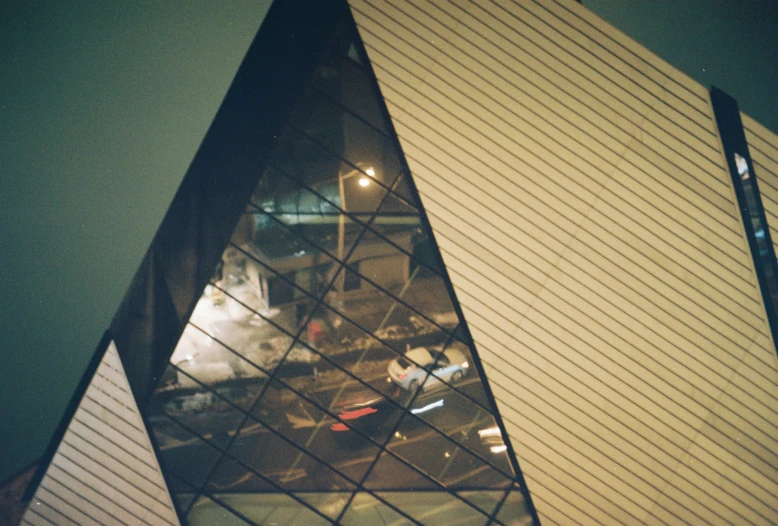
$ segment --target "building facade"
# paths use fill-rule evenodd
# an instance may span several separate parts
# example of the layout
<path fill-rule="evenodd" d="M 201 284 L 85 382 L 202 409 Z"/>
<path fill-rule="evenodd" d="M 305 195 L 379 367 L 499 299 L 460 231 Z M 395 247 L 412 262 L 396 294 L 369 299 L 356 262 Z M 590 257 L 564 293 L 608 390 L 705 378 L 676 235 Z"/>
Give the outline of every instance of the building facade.
<path fill-rule="evenodd" d="M 778 516 L 778 374 L 774 336 L 774 231 L 778 213 L 778 137 L 738 111 L 734 100 L 697 84 L 574 2 L 275 1 L 73 401 L 29 490 L 30 505 L 22 523 L 277 524 L 773 524 Z"/>

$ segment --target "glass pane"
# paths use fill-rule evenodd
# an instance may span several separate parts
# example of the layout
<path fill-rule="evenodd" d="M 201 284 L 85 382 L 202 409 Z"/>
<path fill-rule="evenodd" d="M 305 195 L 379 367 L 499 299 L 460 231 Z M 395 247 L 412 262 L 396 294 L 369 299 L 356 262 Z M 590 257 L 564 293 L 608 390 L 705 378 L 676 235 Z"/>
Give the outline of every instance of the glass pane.
<path fill-rule="evenodd" d="M 404 173 L 396 179 L 392 189 L 393 193 L 418 210 L 423 210 L 415 191 L 412 191 L 408 176 L 406 173 Z"/>
<path fill-rule="evenodd" d="M 327 492 L 323 493 L 294 493 L 294 496 L 310 505 L 321 513 L 334 520 L 338 517 L 347 503 L 351 493 L 349 492 Z M 300 524 L 298 521 L 293 524 Z M 296 522 L 299 519 L 295 517 Z"/>
<path fill-rule="evenodd" d="M 253 310 L 227 292 L 212 284 L 207 286 L 189 321 L 200 330 L 185 332 L 185 336 L 179 342 L 171 358 L 171 363 L 178 365 L 185 370 L 189 362 L 222 362 L 230 358 L 224 355 L 227 346 L 268 373 L 272 372 L 288 349 L 292 341 L 289 334 L 294 334 L 297 330 L 299 323 L 294 314 L 294 305 L 291 311 L 277 308 L 264 308 L 260 311 Z M 265 282 L 269 274 L 273 276 L 265 267 L 257 264 L 258 280 Z M 234 375 L 240 376 L 240 370 Z"/>
<path fill-rule="evenodd" d="M 419 216 L 407 215 L 400 216 L 389 214 L 383 214 L 383 209 L 371 224 L 370 228 L 396 245 L 405 252 L 411 254 L 414 258 L 411 264 L 412 269 L 421 263 L 422 267 L 419 271 L 419 277 L 425 277 L 432 274 L 443 275 L 442 269 L 437 258 L 437 248 L 433 245 L 431 235 L 427 233 L 423 227 Z"/>
<path fill-rule="evenodd" d="M 275 483 L 288 490 L 297 491 L 354 490 L 354 485 L 321 461 L 314 458 L 288 441 L 283 439 L 265 425 L 250 419 L 235 439 L 229 451 L 231 455 Z"/>
<path fill-rule="evenodd" d="M 448 487 L 466 489 L 475 487 L 484 488 L 504 488 L 511 484 L 511 479 L 501 474 L 488 464 L 431 427 L 415 416 L 407 415 L 403 420 L 388 444 L 388 449 Z"/>
<path fill-rule="evenodd" d="M 493 414 L 494 411 L 486 396 L 481 379 L 477 374 L 470 349 L 461 342 L 451 338 L 447 345 L 431 345 L 408 348 L 402 356 L 388 366 L 389 378 L 398 386 L 411 392 L 419 391 L 419 403 L 428 400 L 431 395 L 447 395 L 453 386 L 458 393 L 458 397 L 450 402 L 469 401 Z M 414 404 L 414 408 L 420 408 L 419 404 Z"/>
<path fill-rule="evenodd" d="M 191 486 L 173 473 L 168 473 L 167 481 L 168 489 L 171 495 L 175 500 L 181 513 L 185 515 L 189 508 L 192 504 L 197 494 L 197 489 Z"/>
<path fill-rule="evenodd" d="M 151 414 L 149 419 L 161 456 L 161 463 L 166 470 L 173 473 L 194 487 L 200 487 L 203 483 L 222 453 L 187 430 L 170 418 L 157 414 Z M 187 493 L 191 493 L 191 488 L 180 488 Z"/>
<path fill-rule="evenodd" d="M 402 224 L 407 224 L 410 220 L 404 219 L 406 216 L 412 218 L 419 215 L 418 209 L 412 205 L 410 200 L 393 192 L 388 191 L 379 208 L 381 213 L 387 218 L 392 217 L 398 222 Z"/>
<path fill-rule="evenodd" d="M 395 391 L 389 383 L 387 368 L 390 361 L 399 357 L 399 353 L 330 308 L 320 305 L 310 318 L 317 322 L 322 334 L 316 338 L 308 337 L 308 344 L 328 359 L 371 385 L 383 395 L 396 401 L 402 405 L 407 405 L 402 394 Z M 332 373 L 337 376 L 337 381 L 348 378 L 342 374 Z"/>
<path fill-rule="evenodd" d="M 267 191 L 255 192 L 256 203 L 268 211 L 290 213 L 300 206 L 293 200 L 302 199 L 312 191 L 316 196 L 315 212 L 329 212 L 331 206 L 355 215 L 362 221 L 367 221 L 369 215 L 374 213 L 385 198 L 388 188 L 381 171 L 368 162 L 359 162 L 353 163 L 342 159 L 312 138 L 290 127 L 284 133 L 278 151 L 273 159 L 272 172 L 267 173 L 260 182 L 260 187 L 269 187 Z M 308 194 L 299 194 L 300 190 L 289 187 L 289 182 L 282 181 L 276 189 L 272 180 L 265 177 L 277 177 L 281 175 L 296 180 L 304 187 L 309 190 Z M 417 212 L 406 203 L 402 203 L 400 210 L 412 213 Z M 397 197 L 392 197 L 391 202 L 399 201 Z M 279 208 L 282 202 L 286 208 Z M 272 197 L 264 198 L 265 194 Z"/>
<path fill-rule="evenodd" d="M 271 493 L 263 494 L 222 494 L 217 497 L 225 504 L 238 511 L 256 524 L 286 526 L 309 525 L 313 526 L 330 525 L 331 522 L 288 495 L 281 493 Z M 220 525 L 221 523 L 217 521 L 209 524 Z"/>
<path fill-rule="evenodd" d="M 238 407 L 245 409 L 253 402 L 264 384 L 267 374 L 195 326 L 189 324 L 185 329 L 179 344 L 171 359 L 177 374 L 176 383 L 172 385 L 179 391 L 192 390 L 204 393 L 208 390 L 206 385 Z M 219 397 L 203 394 L 198 401 L 201 410 L 217 411 L 227 409 L 221 408 Z M 182 347 L 181 342 L 197 342 L 197 346 L 186 345 Z"/>
<path fill-rule="evenodd" d="M 326 55 L 316 72 L 312 84 L 351 112 L 357 115 L 384 133 L 388 133 L 378 96 L 371 80 L 366 71 L 351 60 L 332 49 Z"/>
<path fill-rule="evenodd" d="M 293 124 L 333 155 L 341 158 L 356 167 L 363 167 L 365 172 L 372 168 L 374 178 L 386 187 L 391 187 L 396 179 L 401 173 L 401 164 L 393 142 L 386 136 L 350 113 L 335 105 L 314 90 L 308 90 L 299 104 L 292 118 Z"/>
<path fill-rule="evenodd" d="M 251 524 L 240 518 L 229 510 L 206 496 L 201 496 L 198 500 L 192 507 L 187 517 L 187 522 L 192 526 L 211 526 L 215 524 L 229 526 L 245 526 Z"/>
<path fill-rule="evenodd" d="M 470 450 L 481 458 L 508 475 L 513 475 L 513 470 L 507 455 L 507 449 L 494 417 L 484 409 L 449 386 L 437 381 L 438 376 L 447 375 L 446 367 L 436 367 L 429 375 L 425 387 L 434 382 L 429 390 L 421 393 L 415 398 L 411 407 L 411 413 Z M 469 381 L 480 384 L 476 377 Z"/>
<path fill-rule="evenodd" d="M 397 526 L 415 524 L 409 520 L 395 510 L 379 500 L 369 493 L 363 492 L 359 492 L 355 496 L 350 505 L 348 510 L 344 515 L 340 523 L 345 526 L 360 526 L 378 524 L 382 524 Z"/>
<path fill-rule="evenodd" d="M 183 388 L 156 394 L 153 404 L 160 404 L 164 412 L 220 449 L 224 449 L 245 418 L 245 414 L 232 404 L 249 405 L 258 395 L 262 385 L 249 386 L 237 384 L 216 385 L 212 391 L 202 386 L 185 372 L 177 369 L 178 379 L 187 378 L 191 384 L 200 386 L 199 390 Z"/>
<path fill-rule="evenodd" d="M 329 465 L 353 480 L 361 480 L 367 470 L 379 451 L 377 447 L 351 430 L 340 427 L 347 427 L 319 407 L 329 407 L 331 399 L 336 396 L 339 387 L 317 382 L 311 377 L 298 377 L 288 381 L 304 389 L 306 396 L 317 402 L 317 406 L 287 388 L 279 382 L 274 381 L 262 398 L 253 409 L 253 415 L 318 458 L 325 459 Z M 348 440 L 343 440 L 344 434 L 349 434 Z M 365 414 L 364 418 L 369 418 L 370 414 Z"/>
<path fill-rule="evenodd" d="M 434 492 L 380 492 L 376 494 L 423 524 L 470 525 L 485 525 L 488 519 L 482 512 L 451 494 L 444 491 Z"/>
<path fill-rule="evenodd" d="M 440 490 L 441 486 L 417 470 L 387 452 L 382 452 L 377 462 L 363 483 L 364 487 L 370 490 Z"/>
<path fill-rule="evenodd" d="M 358 272 L 380 287 L 385 289 L 402 298 L 407 298 L 417 304 L 425 306 L 433 321 L 450 331 L 459 322 L 449 298 L 450 294 L 443 281 L 436 270 L 418 257 L 428 257 L 433 250 L 426 238 L 415 232 L 415 227 L 410 228 L 406 225 L 378 225 L 374 222 L 371 227 L 377 226 L 381 231 L 381 235 L 370 229 L 366 230 L 346 262 L 352 270 Z M 377 217 L 377 223 L 384 217 Z M 437 298 L 438 294 L 444 297 Z"/>
<path fill-rule="evenodd" d="M 460 491 L 455 493 L 463 499 L 476 506 L 486 514 L 491 515 L 495 511 L 497 506 L 502 500 L 505 493 L 504 491 Z"/>
<path fill-rule="evenodd" d="M 308 269 L 316 269 L 324 277 L 333 277 L 323 270 L 332 268 L 335 259 L 339 260 L 347 256 L 363 229 L 362 225 L 343 214 L 328 216 L 317 222 L 299 223 L 285 225 L 278 220 L 261 212 L 256 212 L 255 219 L 259 224 L 252 246 L 252 254 L 262 263 L 283 274 Z M 320 285 L 329 281 L 314 281 L 318 286 L 305 286 L 304 281 L 298 285 L 316 296 L 322 288 Z"/>
<path fill-rule="evenodd" d="M 343 292 L 338 292 L 337 288 L 324 298 L 324 302 L 345 318 L 372 334 L 394 350 L 403 353 L 408 346 L 433 345 L 443 344 L 449 338 L 444 330 L 371 283 L 363 279 L 359 290 Z M 396 285 L 392 287 L 396 295 L 412 302 L 431 316 L 441 316 L 446 300 L 432 297 L 428 292 L 436 290 L 436 284 L 409 278 L 407 287 Z"/>
<path fill-rule="evenodd" d="M 250 492 L 271 492 L 278 491 L 278 489 L 258 475 L 228 456 L 224 456 L 210 477 L 203 490 L 212 494 L 217 494 L 227 492 L 245 493 Z"/>
<path fill-rule="evenodd" d="M 503 524 L 507 526 L 528 526 L 533 523 L 532 516 L 524 496 L 519 488 L 515 487 L 510 492 L 506 500 L 503 504 L 497 515 L 497 519 Z"/>

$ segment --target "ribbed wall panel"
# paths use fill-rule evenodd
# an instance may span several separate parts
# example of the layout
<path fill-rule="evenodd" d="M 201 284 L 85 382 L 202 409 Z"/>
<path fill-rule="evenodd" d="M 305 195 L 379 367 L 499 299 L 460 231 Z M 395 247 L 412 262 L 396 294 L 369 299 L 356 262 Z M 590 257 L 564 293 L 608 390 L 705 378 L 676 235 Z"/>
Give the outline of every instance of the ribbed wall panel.
<path fill-rule="evenodd" d="M 111 342 L 70 423 L 66 432 L 22 520 L 22 524 L 66 524 L 89 525 L 114 524 L 159 524 L 178 525 L 178 520 L 142 419 L 131 392 L 115 346 Z"/>
<path fill-rule="evenodd" d="M 543 524 L 774 524 L 778 511 L 778 369 L 739 212 L 718 139 L 706 90 L 573 2 L 403 1 L 349 0 L 399 137 Z M 749 136 L 759 135 L 759 152 L 751 151 L 762 184 L 762 167 L 778 178 L 778 142 L 773 135 L 747 124 Z M 762 191 L 773 199 L 772 217 L 778 216 L 778 181 Z"/>

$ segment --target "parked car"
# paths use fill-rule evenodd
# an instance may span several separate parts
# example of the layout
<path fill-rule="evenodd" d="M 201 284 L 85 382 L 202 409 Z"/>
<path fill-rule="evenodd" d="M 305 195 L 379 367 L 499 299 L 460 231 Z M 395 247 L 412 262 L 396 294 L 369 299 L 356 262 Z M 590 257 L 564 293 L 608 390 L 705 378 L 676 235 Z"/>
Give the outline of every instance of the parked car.
<path fill-rule="evenodd" d="M 442 387 L 444 382 L 451 384 L 457 383 L 463 379 L 467 373 L 469 366 L 466 356 L 463 352 L 455 347 L 450 347 L 443 351 L 436 350 L 423 347 L 416 348 L 407 350 L 403 357 L 399 357 L 391 362 L 388 367 L 388 373 L 394 383 L 411 392 L 415 392 L 421 386 L 423 391 Z"/>

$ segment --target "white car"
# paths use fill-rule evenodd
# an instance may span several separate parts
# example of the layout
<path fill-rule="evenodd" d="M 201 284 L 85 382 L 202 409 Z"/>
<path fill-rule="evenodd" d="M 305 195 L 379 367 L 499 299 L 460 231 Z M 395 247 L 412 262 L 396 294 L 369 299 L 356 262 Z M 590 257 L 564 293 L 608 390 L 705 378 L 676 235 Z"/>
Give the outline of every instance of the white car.
<path fill-rule="evenodd" d="M 416 391 L 422 384 L 424 392 L 442 386 L 444 381 L 450 384 L 460 382 L 468 372 L 469 364 L 465 355 L 461 350 L 450 346 L 443 352 L 422 347 L 406 350 L 405 355 L 394 360 L 388 365 L 388 373 L 392 381 L 401 387 L 412 392 Z"/>

